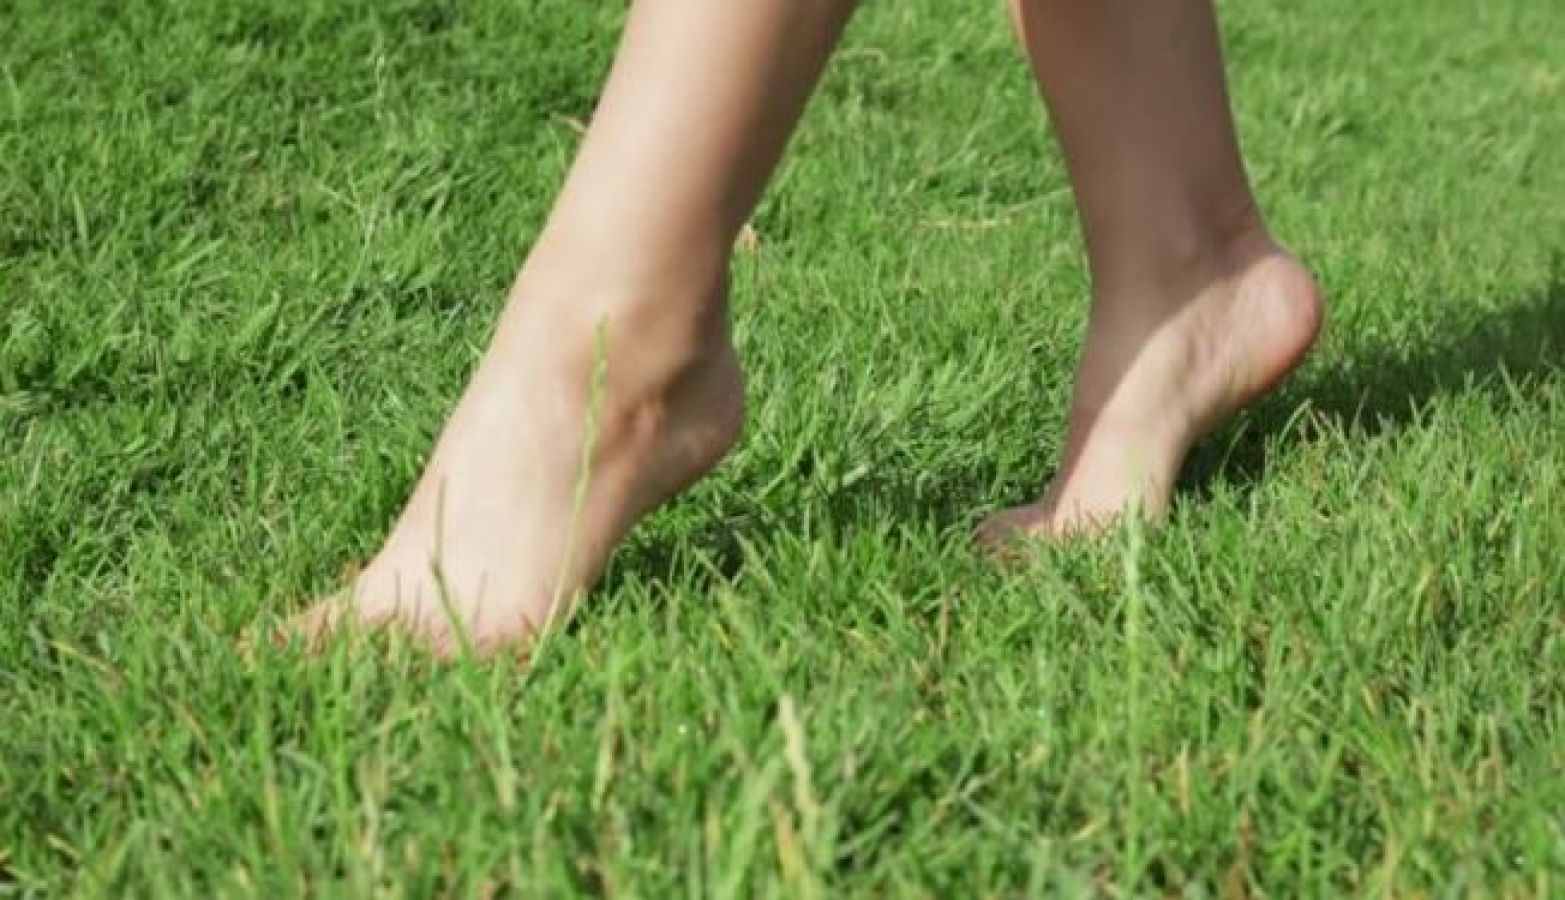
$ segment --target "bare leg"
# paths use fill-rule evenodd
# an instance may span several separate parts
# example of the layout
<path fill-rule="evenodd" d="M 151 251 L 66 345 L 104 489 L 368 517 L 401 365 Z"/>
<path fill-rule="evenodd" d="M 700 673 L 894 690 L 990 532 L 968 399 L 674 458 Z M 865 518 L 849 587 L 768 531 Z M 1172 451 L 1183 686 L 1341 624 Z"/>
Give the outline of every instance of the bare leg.
<path fill-rule="evenodd" d="M 1210 0 L 1012 0 L 1012 11 L 1062 144 L 1084 233 L 1094 287 L 1089 329 L 1078 372 L 1061 470 L 1037 503 L 996 515 L 981 528 L 980 537 L 994 543 L 1023 532 L 1058 536 L 1092 529 L 1133 508 L 1153 517 L 1165 512 L 1182 461 L 1193 442 L 1277 385 L 1298 364 L 1316 337 L 1322 314 L 1320 298 L 1307 272 L 1268 236 L 1246 180 L 1230 115 L 1215 18 Z"/>
<path fill-rule="evenodd" d="M 758 197 L 853 6 L 850 0 L 643 0 L 634 4 L 602 101 L 556 207 L 517 280 L 489 348 L 385 545 L 358 577 L 351 593 L 320 604 L 297 624 L 307 637 L 319 636 L 345 619 L 407 627 L 445 653 L 457 645 L 453 624 L 459 622 L 481 651 L 524 637 L 565 615 L 600 573 L 614 547 L 639 518 L 715 466 L 737 437 L 742 417 L 742 379 L 727 331 L 726 284 L 729 248 Z M 600 391 L 593 390 L 593 373 L 600 362 L 606 367 Z"/>

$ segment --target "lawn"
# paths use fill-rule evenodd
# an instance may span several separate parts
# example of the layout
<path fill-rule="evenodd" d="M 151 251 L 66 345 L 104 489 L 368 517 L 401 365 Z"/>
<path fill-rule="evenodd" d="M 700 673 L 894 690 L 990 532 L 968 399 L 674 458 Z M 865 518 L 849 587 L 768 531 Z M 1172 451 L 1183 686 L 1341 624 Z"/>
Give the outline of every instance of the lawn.
<path fill-rule="evenodd" d="M 227 0 L 221 3 L 0 0 L 0 894 L 130 896 L 1018 896 L 1565 896 L 1565 5 L 1544 0 L 1260 0 L 1223 7 L 1238 120 L 1258 190 L 1275 229 L 1311 264 L 1331 300 L 1324 342 L 1295 380 L 1197 451 L 1171 521 L 997 565 L 972 551 L 968 532 L 984 511 L 1031 498 L 1054 463 L 1088 289 L 1063 168 L 997 3 L 874 0 L 854 23 L 735 264 L 735 324 L 751 387 L 746 438 L 718 474 L 637 531 L 576 622 L 533 661 L 441 666 L 398 646 L 235 652 L 246 628 L 299 610 L 375 547 L 461 386 L 569 161 L 616 40 L 623 4 L 580 0 Z"/>

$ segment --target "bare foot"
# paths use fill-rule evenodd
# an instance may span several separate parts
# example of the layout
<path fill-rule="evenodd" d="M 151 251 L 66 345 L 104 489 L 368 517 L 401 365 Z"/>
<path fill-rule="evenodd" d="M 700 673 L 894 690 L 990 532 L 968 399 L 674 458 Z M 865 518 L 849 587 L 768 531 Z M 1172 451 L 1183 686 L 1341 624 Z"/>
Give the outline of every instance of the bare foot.
<path fill-rule="evenodd" d="M 1038 502 L 997 513 L 979 527 L 979 543 L 995 549 L 1020 536 L 1062 537 L 1095 531 L 1133 509 L 1152 519 L 1166 513 L 1180 467 L 1191 446 L 1238 411 L 1273 390 L 1301 361 L 1318 335 L 1323 313 L 1320 294 L 1305 268 L 1262 233 L 1236 240 L 1228 252 L 1185 285 L 1164 284 L 1156 301 L 1097 303 L 1077 376 L 1062 467 Z"/>
<path fill-rule="evenodd" d="M 738 364 L 726 331 L 721 300 L 688 305 L 707 308 L 696 327 L 670 327 L 672 304 L 641 301 L 588 303 L 575 290 L 562 298 L 536 286 L 518 288 L 484 359 L 442 434 L 412 497 L 384 545 L 345 593 L 320 603 L 294 622 L 294 631 L 312 643 L 344 623 L 407 629 L 442 656 L 452 655 L 465 637 L 479 654 L 522 640 L 568 615 L 580 595 L 600 574 L 612 550 L 638 519 L 713 468 L 738 437 L 744 394 Z"/>

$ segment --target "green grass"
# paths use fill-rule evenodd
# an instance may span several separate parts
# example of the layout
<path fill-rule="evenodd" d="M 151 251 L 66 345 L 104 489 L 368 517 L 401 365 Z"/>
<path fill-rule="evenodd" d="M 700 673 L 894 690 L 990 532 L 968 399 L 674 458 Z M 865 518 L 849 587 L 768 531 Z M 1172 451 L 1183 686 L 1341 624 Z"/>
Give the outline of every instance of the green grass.
<path fill-rule="evenodd" d="M 435 666 L 411 652 L 237 655 L 234 641 L 252 622 L 295 611 L 376 545 L 485 339 L 507 283 L 548 208 L 613 48 L 621 5 L 563 0 L 231 0 L 221 3 L 0 1 L 0 893 L 109 895 L 977 895 L 1066 894 L 1560 896 L 1565 890 L 1565 74 L 1565 6 L 1538 0 L 1415 0 L 1228 3 L 1224 21 L 1241 131 L 1271 223 L 1312 265 L 1331 297 L 1329 333 L 1297 379 L 1202 448 L 1168 527 L 1049 551 L 1010 571 L 972 554 L 965 535 L 982 512 L 1032 495 L 1055 456 L 1087 288 L 1061 163 L 995 4 L 879 0 L 859 16 L 755 222 L 763 246 L 736 266 L 736 326 L 752 389 L 747 437 L 718 475 L 638 530 L 579 619 L 526 671 L 514 664 Z"/>

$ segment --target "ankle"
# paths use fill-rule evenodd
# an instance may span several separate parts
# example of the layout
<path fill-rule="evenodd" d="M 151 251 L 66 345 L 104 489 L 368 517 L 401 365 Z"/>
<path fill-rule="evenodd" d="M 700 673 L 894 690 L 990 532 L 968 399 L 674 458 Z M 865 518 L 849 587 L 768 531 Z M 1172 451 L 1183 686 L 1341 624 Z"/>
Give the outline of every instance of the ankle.
<path fill-rule="evenodd" d="M 645 461 L 650 470 L 680 479 L 703 473 L 716 465 L 738 440 L 744 418 L 744 389 L 741 368 L 725 325 L 696 330 L 648 325 L 634 312 L 615 319 L 605 319 L 568 340 L 561 360 L 584 407 L 596 410 L 602 451 L 625 453 Z M 683 483 L 659 489 L 668 493 L 683 487 Z"/>
<path fill-rule="evenodd" d="M 1144 222 L 1135 227 L 1121 229 L 1112 244 L 1093 248 L 1090 259 L 1095 296 L 1133 295 L 1143 299 L 1162 296 L 1176 302 L 1186 298 L 1207 285 L 1237 273 L 1261 256 L 1278 250 L 1253 202 L 1247 201 L 1220 215 L 1174 216 L 1167 222 Z"/>
<path fill-rule="evenodd" d="M 513 289 L 490 352 L 495 360 L 513 360 L 525 370 L 524 378 L 547 380 L 565 404 L 600 409 L 604 434 L 654 434 L 662 423 L 700 423 L 700 430 L 736 438 L 742 410 L 742 382 L 727 323 L 725 282 L 720 279 L 703 284 L 677 279 L 631 279 L 609 268 L 566 267 L 534 255 Z"/>
<path fill-rule="evenodd" d="M 515 334 L 548 334 L 557 347 L 579 347 L 608 338 L 624 352 L 656 351 L 670 356 L 672 365 L 684 357 L 698 358 L 728 344 L 726 261 L 673 263 L 659 267 L 626 255 L 596 255 L 575 249 L 539 243 L 513 284 L 500 324 L 499 340 Z"/>
<path fill-rule="evenodd" d="M 681 297 L 699 304 L 707 296 L 726 287 L 732 242 L 709 230 L 677 232 L 672 225 L 662 229 L 599 218 L 585 219 L 566 210 L 556 210 L 533 246 L 518 282 L 565 283 L 594 295 L 628 298 L 637 293 L 660 298 L 663 303 L 677 303 Z"/>

